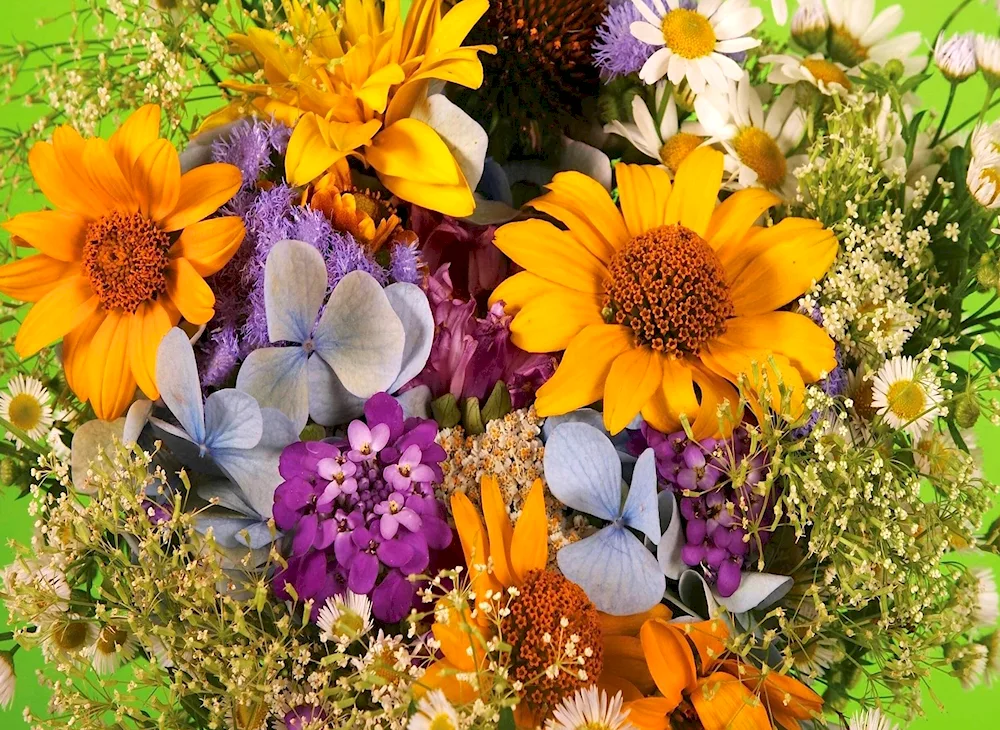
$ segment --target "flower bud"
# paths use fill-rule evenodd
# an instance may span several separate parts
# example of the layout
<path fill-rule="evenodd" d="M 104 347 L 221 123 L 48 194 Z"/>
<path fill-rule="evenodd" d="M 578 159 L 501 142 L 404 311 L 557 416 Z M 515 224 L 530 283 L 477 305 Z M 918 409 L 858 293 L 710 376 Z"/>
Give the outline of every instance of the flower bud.
<path fill-rule="evenodd" d="M 825 41 L 829 25 L 829 20 L 823 3 L 819 0 L 804 0 L 794 15 L 791 22 L 791 34 L 796 43 L 810 52 L 815 52 Z"/>
<path fill-rule="evenodd" d="M 975 56 L 975 43 L 973 34 L 956 34 L 946 40 L 942 32 L 936 42 L 934 52 L 934 60 L 942 74 L 952 83 L 960 83 L 972 76 L 977 71 L 977 64 Z"/>
<path fill-rule="evenodd" d="M 976 278 L 981 290 L 986 291 L 994 289 L 1000 280 L 1000 269 L 994 256 L 991 251 L 983 254 L 976 268 Z"/>
<path fill-rule="evenodd" d="M 886 73 L 891 81 L 899 81 L 905 75 L 905 65 L 898 59 L 893 58 L 886 62 L 883 67 Z"/>
<path fill-rule="evenodd" d="M 675 86 L 673 93 L 675 101 L 679 109 L 689 113 L 694 112 L 694 104 L 696 96 L 685 79 L 679 86 Z"/>
<path fill-rule="evenodd" d="M 963 429 L 971 428 L 975 425 L 979 418 L 981 413 L 981 409 L 976 399 L 972 393 L 965 393 L 959 397 L 954 406 L 954 416 L 956 424 Z"/>

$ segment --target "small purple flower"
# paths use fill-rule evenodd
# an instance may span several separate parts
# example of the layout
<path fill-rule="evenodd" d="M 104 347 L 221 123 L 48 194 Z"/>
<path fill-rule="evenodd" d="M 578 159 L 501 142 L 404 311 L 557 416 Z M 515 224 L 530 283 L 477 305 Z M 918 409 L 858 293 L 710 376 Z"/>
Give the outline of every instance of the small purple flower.
<path fill-rule="evenodd" d="M 631 24 L 642 20 L 641 14 L 632 2 L 622 2 L 609 8 L 597 33 L 597 39 L 594 44 L 594 61 L 606 79 L 638 73 L 646 62 L 652 55 L 656 48 L 636 38 L 630 31 Z"/>
<path fill-rule="evenodd" d="M 434 478 L 434 473 L 431 468 L 421 463 L 423 456 L 420 448 L 415 444 L 410 444 L 402 454 L 396 464 L 391 464 L 383 470 L 383 478 L 397 490 L 404 490 L 409 488 L 412 482 L 431 482 Z"/>
<path fill-rule="evenodd" d="M 338 455 L 321 459 L 316 466 L 318 475 L 329 483 L 318 501 L 318 505 L 322 506 L 330 503 L 342 494 L 354 494 L 358 488 L 358 484 L 354 476 L 358 470 L 357 464 L 340 453 L 340 449 L 336 449 Z"/>
<path fill-rule="evenodd" d="M 355 420 L 348 426 L 348 438 L 352 449 L 348 453 L 348 458 L 357 463 L 361 463 L 373 461 L 381 450 L 387 445 L 391 434 L 389 426 L 383 423 L 378 424 L 370 429 L 365 423 Z"/>
<path fill-rule="evenodd" d="M 311 730 L 319 726 L 328 720 L 328 714 L 322 709 L 313 705 L 300 705 L 293 708 L 286 713 L 282 719 L 287 730 Z"/>
<path fill-rule="evenodd" d="M 414 510 L 406 506 L 406 497 L 398 492 L 393 492 L 388 499 L 375 506 L 374 513 L 380 516 L 379 524 L 382 537 L 388 540 L 394 538 L 401 525 L 412 532 L 417 532 L 422 525 L 422 519 Z"/>

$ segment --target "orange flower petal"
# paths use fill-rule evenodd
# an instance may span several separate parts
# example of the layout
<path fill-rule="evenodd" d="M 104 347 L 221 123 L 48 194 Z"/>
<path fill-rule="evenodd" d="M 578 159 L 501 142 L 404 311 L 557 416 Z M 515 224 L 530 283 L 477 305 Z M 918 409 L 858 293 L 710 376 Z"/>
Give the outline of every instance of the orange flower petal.
<path fill-rule="evenodd" d="M 156 142 L 159 137 L 161 116 L 160 106 L 153 104 L 147 104 L 136 111 L 112 134 L 109 143 L 114 156 L 122 172 L 127 176 L 131 175 L 136 162 L 149 146 Z"/>
<path fill-rule="evenodd" d="M 615 359 L 633 345 L 631 330 L 623 325 L 601 325 L 587 326 L 570 342 L 554 375 L 537 392 L 536 409 L 540 416 L 561 415 L 590 404 L 602 398 L 609 372 Z"/>
<path fill-rule="evenodd" d="M 78 214 L 62 210 L 45 210 L 35 212 L 21 213 L 1 226 L 12 235 L 22 239 L 34 248 L 55 259 L 66 262 L 80 261 L 89 223 L 87 219 Z"/>
<path fill-rule="evenodd" d="M 131 315 L 110 311 L 95 334 L 88 353 L 86 369 L 89 382 L 90 401 L 95 413 L 100 420 L 111 421 L 121 416 L 134 398 L 136 386 L 128 354 L 128 346 Z"/>
<path fill-rule="evenodd" d="M 720 661 L 726 650 L 726 641 L 730 635 L 724 621 L 716 619 L 706 621 L 692 623 L 683 625 L 684 633 L 696 648 L 701 665 L 701 674 L 707 674 Z"/>
<path fill-rule="evenodd" d="M 44 254 L 31 256 L 0 266 L 0 292 L 14 299 L 26 302 L 36 302 L 51 291 L 64 279 L 79 275 L 79 263 L 60 261 Z"/>
<path fill-rule="evenodd" d="M 766 710 L 758 698 L 737 679 L 731 675 L 721 672 L 716 672 L 700 681 L 690 697 L 700 720 L 706 730 L 771 730 L 772 727 Z"/>
<path fill-rule="evenodd" d="M 510 560 L 512 569 L 519 581 L 523 581 L 529 572 L 544 570 L 548 559 L 548 521 L 546 516 L 543 489 L 543 481 L 536 479 L 524 503 L 522 511 L 513 530 Z"/>
<path fill-rule="evenodd" d="M 806 382 L 815 382 L 836 367 L 835 347 L 833 341 L 824 330 L 804 315 L 793 312 L 777 311 L 757 315 L 734 318 L 728 321 L 726 332 L 717 339 L 720 344 L 752 351 L 770 351 L 785 356 L 800 372 Z"/>
<path fill-rule="evenodd" d="M 128 352 L 132 372 L 139 387 L 150 401 L 159 398 L 159 392 L 156 383 L 156 358 L 159 345 L 166 333 L 176 324 L 158 301 L 147 301 L 140 305 L 129 321 Z"/>
<path fill-rule="evenodd" d="M 709 147 L 700 147 L 691 152 L 679 166 L 667 206 L 665 220 L 667 224 L 679 224 L 691 230 L 704 238 L 717 202 L 723 174 L 723 154 Z"/>
<path fill-rule="evenodd" d="M 180 184 L 180 195 L 175 209 L 164 219 L 160 221 L 162 228 L 168 232 L 177 231 L 202 220 L 216 211 L 233 197 L 242 184 L 242 175 L 236 166 L 223 163 L 214 163 L 195 168 L 181 176 Z"/>
<path fill-rule="evenodd" d="M 624 705 L 624 709 L 628 711 L 628 721 L 639 730 L 670 730 L 671 726 L 669 716 L 677 706 L 662 698 L 653 697 L 636 700 Z"/>
<path fill-rule="evenodd" d="M 496 287 L 490 297 L 489 302 L 491 306 L 498 302 L 502 302 L 507 313 L 514 314 L 527 305 L 534 299 L 552 292 L 572 292 L 576 291 L 554 283 L 542 277 L 527 271 L 521 271 L 507 278 Z"/>
<path fill-rule="evenodd" d="M 700 440 L 721 435 L 728 437 L 739 420 L 740 410 L 740 398 L 738 392 L 727 380 L 704 368 L 694 368 L 692 372 L 694 381 L 701 391 L 701 401 L 697 416 L 691 427 L 694 437 Z M 728 415 L 720 424 L 719 411 L 720 405 L 728 401 Z"/>
<path fill-rule="evenodd" d="M 479 568 L 488 564 L 490 555 L 486 534 L 480 515 L 468 497 L 462 493 L 454 493 L 451 498 L 452 513 L 474 589 L 477 595 L 485 595 L 486 590 L 500 590 L 500 584 L 489 574 Z"/>
<path fill-rule="evenodd" d="M 155 140 L 144 149 L 136 161 L 131 171 L 131 178 L 139 203 L 140 213 L 156 222 L 160 221 L 174 210 L 177 205 L 180 193 L 181 169 L 179 157 L 176 150 L 168 140 Z"/>
<path fill-rule="evenodd" d="M 571 171 L 557 174 L 547 186 L 548 193 L 530 202 L 531 207 L 562 222 L 591 253 L 604 263 L 609 262 L 619 248 L 631 238 L 619 211 L 603 186 L 592 178 L 579 172 Z"/>
<path fill-rule="evenodd" d="M 658 604 L 651 609 L 641 613 L 622 616 L 614 616 L 600 612 L 599 616 L 603 635 L 607 637 L 612 636 L 638 636 L 641 627 L 650 619 L 659 619 L 668 620 L 673 617 L 670 608 L 662 604 Z"/>
<path fill-rule="evenodd" d="M 458 705 L 473 703 L 478 697 L 473 687 L 467 683 L 459 680 L 455 676 L 460 670 L 446 660 L 440 660 L 429 666 L 415 687 L 415 692 L 418 697 L 431 690 L 440 689 L 451 702 Z"/>
<path fill-rule="evenodd" d="M 604 396 L 604 425 L 613 435 L 621 432 L 646 405 L 656 390 L 662 386 L 663 378 L 661 359 L 658 354 L 649 348 L 641 346 L 624 351 L 612 364 L 606 382 Z"/>
<path fill-rule="evenodd" d="M 481 481 L 481 494 L 483 514 L 489 539 L 490 556 L 492 557 L 494 574 L 501 584 L 508 586 L 518 583 L 511 565 L 511 549 L 513 529 L 507 510 L 496 479 L 491 476 L 484 476 Z"/>
<path fill-rule="evenodd" d="M 167 268 L 167 294 L 185 319 L 192 324 L 199 325 L 207 323 L 214 315 L 215 296 L 211 289 L 186 258 L 173 259 Z"/>
<path fill-rule="evenodd" d="M 203 277 L 208 277 L 217 272 L 227 264 L 243 242 L 246 231 L 242 220 L 234 216 L 204 220 L 186 227 L 170 251 L 171 257 L 187 259 L 196 272 Z"/>
<path fill-rule="evenodd" d="M 683 631 L 675 625 L 657 619 L 646 622 L 640 631 L 640 639 L 649 670 L 658 690 L 674 709 L 680 702 L 684 691 L 692 691 L 697 685 L 697 673 L 693 653 Z"/>
<path fill-rule="evenodd" d="M 645 420 L 658 430 L 671 433 L 681 427 L 680 415 L 685 415 L 690 419 L 698 413 L 700 407 L 694 391 L 691 367 L 685 360 L 670 359 L 661 356 L 663 375 L 661 388 L 657 389 L 642 410 L 642 414 Z"/>
<path fill-rule="evenodd" d="M 546 293 L 531 299 L 518 311 L 510 325 L 512 340 L 517 347 L 532 353 L 554 352 L 566 349 L 572 340 L 587 326 L 604 324 L 601 312 L 603 304 L 601 296 L 571 290 L 564 287 L 558 287 Z"/>
<path fill-rule="evenodd" d="M 749 188 L 734 193 L 715 209 L 710 221 L 705 238 L 714 250 L 721 251 L 741 243 L 760 216 L 770 208 L 780 204 L 781 198 L 761 188 Z"/>
<path fill-rule="evenodd" d="M 607 676 L 625 680 L 636 687 L 644 696 L 655 692 L 656 685 L 650 672 L 640 639 L 636 636 L 616 636 L 607 638 L 604 645 L 602 677 Z"/>
<path fill-rule="evenodd" d="M 746 375 L 748 386 L 756 392 L 766 397 L 772 408 L 797 418 L 801 413 L 806 386 L 799 371 L 787 358 L 780 354 L 761 350 L 750 350 L 729 344 L 712 342 L 700 357 L 704 365 L 718 375 L 732 382 L 738 382 L 740 375 Z M 788 393 L 789 401 L 786 405 L 782 403 L 782 388 Z M 763 418 L 765 414 L 757 413 L 758 418 Z M 767 392 L 762 392 L 766 386 Z"/>
<path fill-rule="evenodd" d="M 94 294 L 86 277 L 82 276 L 74 276 L 64 280 L 35 304 L 29 311 L 22 323 L 15 342 L 15 349 L 21 357 L 27 357 L 58 340 L 78 326 L 98 308 L 99 300 Z"/>
<path fill-rule="evenodd" d="M 138 211 L 138 200 L 130 182 L 119 167 L 109 143 L 102 138 L 90 138 L 85 140 L 82 157 L 84 173 L 96 192 L 100 194 L 109 208 L 123 212 L 134 213 Z"/>
<path fill-rule="evenodd" d="M 82 167 L 68 168 L 61 163 L 54 144 L 40 141 L 32 147 L 28 157 L 29 166 L 36 183 L 44 195 L 56 208 L 79 214 L 89 219 L 97 218 L 98 212 L 94 210 L 92 196 L 87 194 L 87 187 L 82 181 L 78 173 Z"/>
<path fill-rule="evenodd" d="M 62 359 L 67 382 L 80 401 L 88 401 L 90 392 L 90 385 L 87 369 L 87 358 L 95 334 L 105 319 L 105 312 L 97 310 L 78 326 L 70 332 L 65 335 L 62 345 Z"/>
<path fill-rule="evenodd" d="M 616 166 L 616 176 L 619 187 L 619 201 L 629 233 L 634 237 L 666 224 L 667 204 L 671 194 L 672 186 L 668 172 L 659 166 L 620 164 Z"/>
<path fill-rule="evenodd" d="M 473 634 L 465 629 L 477 630 L 471 623 L 468 627 L 463 626 L 462 619 L 453 608 L 439 605 L 438 610 L 447 610 L 450 617 L 450 623 L 437 622 L 432 625 L 432 632 L 435 638 L 440 644 L 440 649 L 445 658 L 457 668 L 465 672 L 470 672 L 476 670 L 476 663 L 473 657 L 476 652 L 476 648 L 473 644 Z M 483 656 L 484 652 L 480 648 L 479 657 Z"/>

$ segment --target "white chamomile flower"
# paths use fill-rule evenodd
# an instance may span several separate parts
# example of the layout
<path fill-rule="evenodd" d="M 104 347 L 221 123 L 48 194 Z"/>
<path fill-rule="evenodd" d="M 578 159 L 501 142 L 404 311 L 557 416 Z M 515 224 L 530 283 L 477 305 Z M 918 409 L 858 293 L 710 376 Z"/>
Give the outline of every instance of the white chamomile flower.
<path fill-rule="evenodd" d="M 433 690 L 425 695 L 418 703 L 417 712 L 411 717 L 407 726 L 408 730 L 458 730 L 459 725 L 457 713 L 454 708 L 441 690 Z"/>
<path fill-rule="evenodd" d="M 829 25 L 829 20 L 823 0 L 800 0 L 800 5 L 792 18 L 790 30 L 793 40 L 809 52 L 815 51 L 825 42 Z"/>
<path fill-rule="evenodd" d="M 606 692 L 593 685 L 578 691 L 563 700 L 553 712 L 553 716 L 546 722 L 545 730 L 634 730 L 634 726 L 628 721 L 628 711 L 622 711 L 623 698 L 620 692 L 609 698 Z"/>
<path fill-rule="evenodd" d="M 5 392 L 0 393 L 0 417 L 36 440 L 42 439 L 53 424 L 53 414 L 50 402 L 52 396 L 40 381 L 30 376 L 16 374 L 8 383 Z M 5 435 L 19 447 L 23 447 L 21 440 L 14 437 L 10 432 Z"/>
<path fill-rule="evenodd" d="M 780 85 L 789 85 L 801 82 L 816 87 L 822 93 L 829 96 L 836 95 L 843 96 L 852 89 L 852 83 L 848 75 L 848 69 L 841 64 L 828 60 L 819 52 L 802 58 L 787 54 L 762 56 L 760 62 L 774 64 L 767 79 L 769 83 Z"/>
<path fill-rule="evenodd" d="M 989 125 L 980 125 L 973 132 L 971 143 L 972 154 L 966 180 L 969 191 L 980 205 L 991 210 L 1000 209 L 1000 121 Z"/>
<path fill-rule="evenodd" d="M 75 614 L 64 613 L 46 617 L 39 621 L 38 632 L 42 639 L 43 653 L 48 660 L 53 661 L 65 657 L 72 657 L 83 652 L 96 641 L 98 632 L 96 624 L 91 620 Z"/>
<path fill-rule="evenodd" d="M 372 615 L 372 603 L 366 595 L 360 595 L 348 590 L 346 594 L 329 598 L 318 614 L 317 624 L 321 631 L 321 641 L 353 641 L 367 634 L 373 628 Z"/>
<path fill-rule="evenodd" d="M 763 15 L 760 9 L 751 6 L 750 0 L 700 0 L 696 9 L 681 7 L 681 0 L 651 0 L 653 7 L 649 7 L 644 0 L 631 0 L 643 19 L 630 24 L 633 37 L 658 48 L 640 69 L 640 78 L 647 84 L 654 84 L 665 76 L 676 86 L 686 79 L 694 94 L 701 94 L 708 86 L 725 92 L 728 79 L 737 81 L 743 73 L 741 68 L 728 54 L 740 53 L 759 46 L 760 40 L 747 35 L 763 22 Z"/>
<path fill-rule="evenodd" d="M 867 60 L 883 65 L 892 60 L 901 61 L 906 77 L 922 71 L 926 64 L 926 57 L 912 55 L 920 46 L 922 39 L 919 32 L 911 32 L 889 37 L 901 23 L 904 14 L 901 6 L 893 5 L 875 16 L 875 0 L 826 0 L 830 22 L 829 49 L 832 59 L 849 67 L 856 66 Z"/>
<path fill-rule="evenodd" d="M 1000 38 L 977 33 L 974 45 L 976 63 L 983 74 L 989 86 L 994 87 L 1000 86 Z"/>
<path fill-rule="evenodd" d="M 16 676 L 12 656 L 7 652 L 0 652 L 0 709 L 9 709 L 13 703 L 16 685 Z"/>
<path fill-rule="evenodd" d="M 760 187 L 779 193 L 788 198 L 794 196 L 797 184 L 792 172 L 808 158 L 804 155 L 790 155 L 799 145 L 806 131 L 806 119 L 804 111 L 796 106 L 794 89 L 786 89 L 771 105 L 765 117 L 761 97 L 752 86 L 748 75 L 744 75 L 738 84 L 731 85 L 729 94 L 725 96 L 713 93 L 704 94 L 696 100 L 696 110 L 703 129 L 711 143 L 721 143 L 726 152 L 725 169 L 730 176 L 726 187 L 733 189 Z"/>
<path fill-rule="evenodd" d="M 1000 618 L 1000 598 L 998 594 L 995 576 L 991 568 L 982 566 L 972 567 L 970 572 L 977 582 L 976 594 L 977 600 L 976 607 L 972 617 L 978 629 L 995 629 Z"/>
<path fill-rule="evenodd" d="M 917 439 L 933 422 L 940 411 L 941 392 L 932 375 L 920 371 L 928 366 L 920 366 L 912 357 L 898 356 L 886 361 L 873 380 L 872 407 L 892 428 L 905 431 Z"/>
<path fill-rule="evenodd" d="M 83 652 L 89 658 L 96 673 L 100 675 L 109 675 L 114 673 L 118 668 L 132 660 L 135 656 L 138 644 L 136 639 L 124 624 L 107 624 L 101 628 L 94 643 Z"/>
<path fill-rule="evenodd" d="M 632 106 L 633 122 L 627 123 L 616 120 L 606 126 L 604 131 L 624 137 L 641 153 L 662 163 L 671 173 L 675 173 L 683 159 L 703 142 L 704 138 L 693 132 L 698 125 L 690 124 L 680 125 L 677 105 L 668 83 L 661 80 L 656 86 L 654 94 L 654 110 L 650 109 L 644 99 L 639 94 L 633 98 Z M 655 121 L 658 115 L 661 121 Z"/>
<path fill-rule="evenodd" d="M 972 33 L 956 34 L 947 39 L 942 31 L 939 35 L 934 48 L 934 56 L 935 62 L 942 74 L 952 83 L 959 83 L 971 77 L 976 71 L 978 67 L 975 54 L 975 38 Z"/>
<path fill-rule="evenodd" d="M 873 709 L 855 714 L 849 721 L 848 730 L 898 730 L 898 725 L 894 724 L 878 709 Z"/>

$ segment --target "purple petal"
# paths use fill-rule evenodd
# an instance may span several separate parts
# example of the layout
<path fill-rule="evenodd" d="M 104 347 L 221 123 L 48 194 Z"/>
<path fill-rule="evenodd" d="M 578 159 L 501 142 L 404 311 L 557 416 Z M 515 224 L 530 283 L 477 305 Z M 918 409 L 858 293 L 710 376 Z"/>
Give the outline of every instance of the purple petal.
<path fill-rule="evenodd" d="M 355 593 L 366 595 L 370 593 L 375 584 L 379 570 L 379 561 L 376 556 L 362 551 L 356 555 L 350 565 L 348 580 L 348 587 Z"/>

